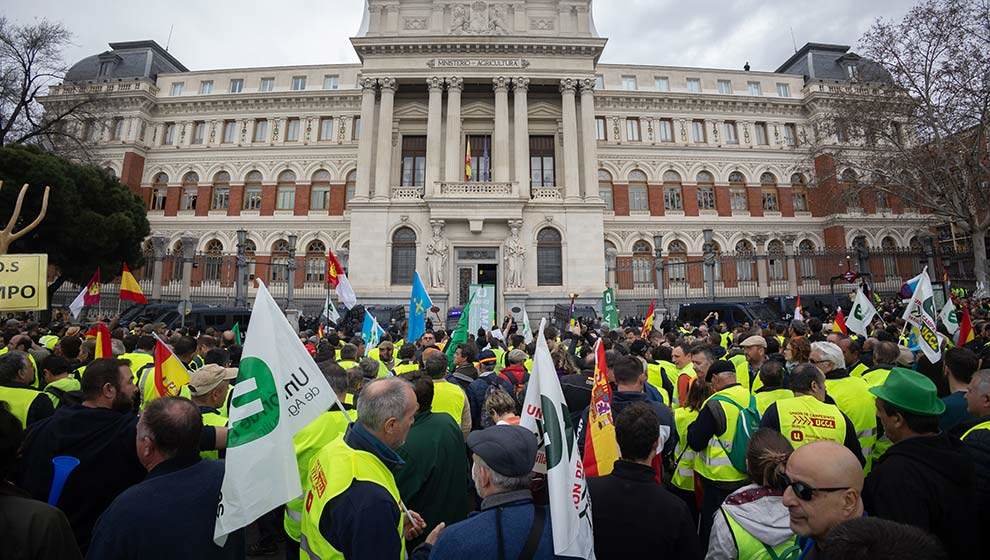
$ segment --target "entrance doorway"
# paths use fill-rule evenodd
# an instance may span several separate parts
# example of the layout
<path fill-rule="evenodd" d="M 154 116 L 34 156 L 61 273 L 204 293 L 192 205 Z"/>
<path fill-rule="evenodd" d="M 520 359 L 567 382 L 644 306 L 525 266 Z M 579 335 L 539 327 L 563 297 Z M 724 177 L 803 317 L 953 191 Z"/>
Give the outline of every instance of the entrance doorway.
<path fill-rule="evenodd" d="M 470 286 L 474 284 L 483 284 L 493 286 L 495 290 L 495 316 L 498 317 L 499 297 L 499 278 L 498 274 L 499 262 L 498 258 L 499 250 L 494 247 L 472 247 L 455 249 L 457 276 L 457 287 L 454 305 L 463 306 L 467 304 L 470 296 Z"/>

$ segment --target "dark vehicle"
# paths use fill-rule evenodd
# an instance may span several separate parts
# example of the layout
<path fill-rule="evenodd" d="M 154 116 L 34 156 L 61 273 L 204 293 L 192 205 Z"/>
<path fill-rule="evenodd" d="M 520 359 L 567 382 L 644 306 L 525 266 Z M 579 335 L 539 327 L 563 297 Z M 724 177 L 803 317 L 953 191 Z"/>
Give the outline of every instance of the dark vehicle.
<path fill-rule="evenodd" d="M 852 302 L 848 294 L 838 294 L 834 297 L 830 295 L 801 295 L 801 301 L 804 319 L 815 317 L 824 321 L 830 319 L 837 305 L 841 307 L 848 312 L 851 308 Z M 779 312 L 787 319 L 793 318 L 796 301 L 795 297 L 782 297 L 767 298 L 766 303 Z"/>
<path fill-rule="evenodd" d="M 184 325 L 194 331 L 202 332 L 211 327 L 219 331 L 230 330 L 234 324 L 239 324 L 242 332 L 246 331 L 252 311 L 248 308 L 200 307 L 193 306 L 192 310 L 185 318 Z M 184 323 L 179 312 L 174 308 L 158 317 L 155 322 L 165 323 L 166 328 L 173 329 L 179 328 Z"/>
<path fill-rule="evenodd" d="M 553 319 L 553 323 L 559 330 L 563 331 L 568 328 L 571 317 L 570 304 L 556 304 L 554 310 Z M 591 306 L 575 306 L 573 317 L 585 324 L 597 323 L 599 317 L 595 308 Z"/>
<path fill-rule="evenodd" d="M 119 321 L 120 325 L 126 325 L 133 322 L 139 322 L 146 323 L 153 320 L 170 311 L 177 309 L 179 302 L 170 302 L 166 303 L 140 304 L 131 306 L 122 312 Z M 205 308 L 209 306 L 201 304 L 193 304 L 194 308 L 200 307 Z"/>
<path fill-rule="evenodd" d="M 741 323 L 760 324 L 767 324 L 773 322 L 780 321 L 782 317 L 779 311 L 764 303 L 758 302 L 707 302 L 681 305 L 678 312 L 678 324 L 689 323 L 697 325 L 703 323 L 710 313 L 717 312 L 719 322 L 725 322 L 730 329 Z"/>

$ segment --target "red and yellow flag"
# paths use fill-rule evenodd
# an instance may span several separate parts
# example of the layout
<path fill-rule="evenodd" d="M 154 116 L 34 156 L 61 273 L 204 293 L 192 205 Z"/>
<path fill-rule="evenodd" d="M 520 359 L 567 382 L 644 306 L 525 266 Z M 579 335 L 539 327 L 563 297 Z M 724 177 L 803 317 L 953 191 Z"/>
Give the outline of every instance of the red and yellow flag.
<path fill-rule="evenodd" d="M 848 335 L 848 329 L 846 325 L 845 318 L 841 307 L 839 307 L 835 315 L 833 323 L 833 332 Z"/>
<path fill-rule="evenodd" d="M 647 315 L 644 320 L 644 323 L 641 335 L 642 338 L 647 339 L 654 329 L 655 303 L 655 301 L 651 301 L 651 303 Z"/>
<path fill-rule="evenodd" d="M 139 284 L 129 269 L 127 264 L 123 262 L 123 269 L 121 277 L 121 282 L 119 296 L 121 300 L 133 302 L 137 304 L 146 304 L 148 303 Z"/>
<path fill-rule="evenodd" d="M 604 476 L 611 473 L 615 463 L 619 458 L 619 453 L 612 410 L 612 391 L 607 378 L 607 366 L 605 349 L 600 339 L 596 342 L 595 351 L 596 357 L 594 379 L 591 394 L 583 462 L 587 477 Z"/>
<path fill-rule="evenodd" d="M 344 274 L 344 269 L 335 255 L 332 250 L 330 250 L 327 259 L 327 269 L 326 280 L 331 288 L 336 289 L 340 281 L 340 277 Z"/>
<path fill-rule="evenodd" d="M 159 339 L 156 343 L 154 355 L 154 384 L 158 397 L 179 396 L 181 387 L 189 383 L 189 374 L 187 369 L 168 347 Z"/>
<path fill-rule="evenodd" d="M 466 144 L 465 167 L 465 181 L 470 181 L 473 175 L 471 157 L 471 146 L 470 137 L 468 137 Z"/>
<path fill-rule="evenodd" d="M 111 335 L 107 325 L 102 322 L 97 322 L 86 334 L 87 338 L 92 337 L 96 339 L 95 353 L 94 357 L 97 359 L 104 358 L 113 358 L 112 350 Z"/>
<path fill-rule="evenodd" d="M 96 306 L 100 304 L 101 289 L 100 270 L 98 267 L 87 286 L 84 298 L 84 306 Z"/>
<path fill-rule="evenodd" d="M 957 346 L 962 347 L 975 339 L 975 335 L 971 317 L 967 306 L 963 308 L 959 324 L 959 330 L 957 334 L 956 343 Z"/>

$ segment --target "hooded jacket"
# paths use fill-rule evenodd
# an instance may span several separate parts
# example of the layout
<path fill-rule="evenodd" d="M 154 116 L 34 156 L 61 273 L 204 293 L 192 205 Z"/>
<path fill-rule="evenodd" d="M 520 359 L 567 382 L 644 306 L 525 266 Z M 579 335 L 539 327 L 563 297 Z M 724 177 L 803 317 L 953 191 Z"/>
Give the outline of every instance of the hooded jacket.
<path fill-rule="evenodd" d="M 739 557 L 735 539 L 725 517 L 727 513 L 751 535 L 761 542 L 772 547 L 776 547 L 794 536 L 791 530 L 788 510 L 782 503 L 782 496 L 774 494 L 755 484 L 751 484 L 736 491 L 727 498 L 720 511 L 716 513 L 708 547 L 707 560 L 734 560 Z"/>
<path fill-rule="evenodd" d="M 865 483 L 863 495 L 865 508 L 869 515 L 915 526 L 936 536 L 943 544 L 950 558 L 967 558 L 978 548 L 980 536 L 974 462 L 965 452 L 961 443 L 941 433 L 937 435 L 911 437 L 895 444 L 877 461 Z"/>

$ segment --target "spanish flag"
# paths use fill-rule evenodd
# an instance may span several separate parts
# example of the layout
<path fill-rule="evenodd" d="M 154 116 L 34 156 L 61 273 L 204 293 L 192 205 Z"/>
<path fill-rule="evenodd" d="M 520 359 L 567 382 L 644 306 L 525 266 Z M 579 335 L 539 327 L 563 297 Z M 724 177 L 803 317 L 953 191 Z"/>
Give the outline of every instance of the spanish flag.
<path fill-rule="evenodd" d="M 971 318 L 968 307 L 963 307 L 959 324 L 959 328 L 955 341 L 957 346 L 962 347 L 975 339 L 975 335 Z"/>
<path fill-rule="evenodd" d="M 154 355 L 154 385 L 158 397 L 175 396 L 179 395 L 181 387 L 189 383 L 189 374 L 187 369 L 168 347 L 159 339 L 156 343 Z"/>
<path fill-rule="evenodd" d="M 111 339 L 111 334 L 106 324 L 102 322 L 97 322 L 86 334 L 87 338 L 93 337 L 96 341 L 95 354 L 96 359 L 113 357 Z"/>
<path fill-rule="evenodd" d="M 471 147 L 470 137 L 468 137 L 466 144 L 465 167 L 465 181 L 470 181 L 472 177 Z"/>
<path fill-rule="evenodd" d="M 586 476 L 591 477 L 608 475 L 612 472 L 615 462 L 620 458 L 612 410 L 612 391 L 607 378 L 607 366 L 605 349 L 600 339 L 595 344 L 595 364 L 594 383 L 591 390 L 591 403 L 589 409 L 583 460 Z"/>
<path fill-rule="evenodd" d="M 833 332 L 848 335 L 848 329 L 846 325 L 845 317 L 841 307 L 839 307 L 835 315 L 833 323 Z"/>
<path fill-rule="evenodd" d="M 655 301 L 651 301 L 651 303 L 647 315 L 644 320 L 644 325 L 642 330 L 641 337 L 647 340 L 654 329 L 655 307 Z"/>
<path fill-rule="evenodd" d="M 127 264 L 123 262 L 123 272 L 122 270 L 119 298 L 124 301 L 130 301 L 139 304 L 146 304 L 148 303 L 139 284 L 129 269 Z"/>

